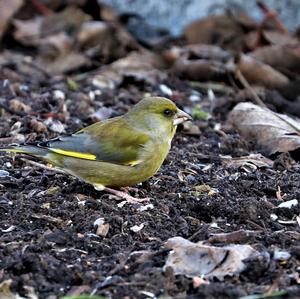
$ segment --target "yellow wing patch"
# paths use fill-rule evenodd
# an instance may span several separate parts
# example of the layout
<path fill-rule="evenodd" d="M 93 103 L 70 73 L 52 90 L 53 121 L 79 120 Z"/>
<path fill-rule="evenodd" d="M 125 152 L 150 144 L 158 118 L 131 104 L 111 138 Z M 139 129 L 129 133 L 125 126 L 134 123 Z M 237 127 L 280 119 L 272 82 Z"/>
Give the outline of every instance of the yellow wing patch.
<path fill-rule="evenodd" d="M 130 162 L 129 162 L 125 165 L 131 166 L 135 166 L 141 163 L 142 162 L 144 161 L 140 160 L 135 160 Z"/>
<path fill-rule="evenodd" d="M 83 153 L 70 151 L 59 149 L 53 148 L 49 149 L 49 150 L 55 153 L 71 157 L 83 159 L 90 160 L 94 160 L 94 162 L 97 158 L 95 155 L 87 153 Z M 126 165 L 131 166 L 135 166 L 140 163 L 144 161 L 140 160 L 135 160 L 127 163 Z"/>
<path fill-rule="evenodd" d="M 68 151 L 60 149 L 58 149 L 52 148 L 48 150 L 50 150 L 55 153 L 71 157 L 83 159 L 90 160 L 96 160 L 97 157 L 95 155 L 87 153 L 83 153 L 79 152 Z"/>

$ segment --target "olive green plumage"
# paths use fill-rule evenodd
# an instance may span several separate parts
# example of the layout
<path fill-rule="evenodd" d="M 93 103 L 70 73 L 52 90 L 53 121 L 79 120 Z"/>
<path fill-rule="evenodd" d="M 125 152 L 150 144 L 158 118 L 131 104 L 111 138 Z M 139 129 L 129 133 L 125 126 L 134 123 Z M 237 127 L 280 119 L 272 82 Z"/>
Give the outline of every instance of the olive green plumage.
<path fill-rule="evenodd" d="M 38 157 L 49 162 L 71 174 L 93 185 L 98 189 L 102 189 L 106 186 L 116 187 L 129 186 L 145 181 L 157 172 L 167 155 L 178 124 L 190 118 L 188 114 L 178 109 L 174 103 L 166 98 L 150 97 L 142 100 L 127 113 L 122 116 L 99 122 L 85 128 L 70 136 L 63 137 L 33 145 L 27 144 L 1 149 L 1 151 L 18 152 Z"/>

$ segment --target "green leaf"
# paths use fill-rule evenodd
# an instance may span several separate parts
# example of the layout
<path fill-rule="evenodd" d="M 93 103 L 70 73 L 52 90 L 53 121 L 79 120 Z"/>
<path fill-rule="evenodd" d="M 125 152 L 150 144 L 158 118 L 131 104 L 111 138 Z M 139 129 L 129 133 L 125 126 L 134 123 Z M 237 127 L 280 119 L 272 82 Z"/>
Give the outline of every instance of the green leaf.
<path fill-rule="evenodd" d="M 70 90 L 74 91 L 78 91 L 79 89 L 79 85 L 74 80 L 69 77 L 67 79 L 67 85 Z"/>
<path fill-rule="evenodd" d="M 198 106 L 194 108 L 192 112 L 192 116 L 194 120 L 207 120 L 210 116 L 211 115 L 207 112 L 203 110 L 201 106 Z"/>

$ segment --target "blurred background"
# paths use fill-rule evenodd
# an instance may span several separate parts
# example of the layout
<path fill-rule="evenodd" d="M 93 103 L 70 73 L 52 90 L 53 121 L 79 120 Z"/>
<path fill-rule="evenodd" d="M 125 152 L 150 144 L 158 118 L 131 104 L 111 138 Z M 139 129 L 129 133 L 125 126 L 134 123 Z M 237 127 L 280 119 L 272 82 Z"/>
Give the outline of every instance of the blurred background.
<path fill-rule="evenodd" d="M 243 8 L 252 16 L 256 19 L 260 19 L 261 15 L 257 9 L 256 0 L 199 0 L 171 0 L 165 1 L 153 0 L 149 1 L 133 0 L 104 0 L 102 2 L 112 6 L 120 13 L 136 13 L 146 19 L 151 25 L 166 28 L 174 35 L 181 35 L 183 28 L 191 22 L 208 15 L 221 12 L 228 7 L 239 6 Z M 267 0 L 263 2 L 271 8 L 277 11 L 280 17 L 285 23 L 290 30 L 294 30 L 299 23 L 300 19 L 300 6 L 298 0 Z"/>

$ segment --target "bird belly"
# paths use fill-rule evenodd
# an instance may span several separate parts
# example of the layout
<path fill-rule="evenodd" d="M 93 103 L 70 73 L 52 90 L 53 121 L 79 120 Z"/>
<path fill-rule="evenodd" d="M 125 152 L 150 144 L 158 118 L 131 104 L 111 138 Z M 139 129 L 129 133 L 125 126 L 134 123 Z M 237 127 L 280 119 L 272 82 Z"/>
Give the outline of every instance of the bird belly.
<path fill-rule="evenodd" d="M 144 161 L 134 166 L 120 165 L 106 162 L 85 160 L 81 159 L 79 164 L 78 159 L 70 157 L 64 159 L 63 163 L 63 167 L 67 172 L 91 184 L 113 187 L 120 187 L 131 186 L 142 182 L 150 178 L 158 171 L 164 160 L 168 152 L 168 148 L 164 148 L 157 150 L 154 154 L 146 156 Z"/>

